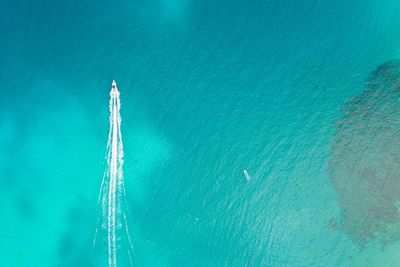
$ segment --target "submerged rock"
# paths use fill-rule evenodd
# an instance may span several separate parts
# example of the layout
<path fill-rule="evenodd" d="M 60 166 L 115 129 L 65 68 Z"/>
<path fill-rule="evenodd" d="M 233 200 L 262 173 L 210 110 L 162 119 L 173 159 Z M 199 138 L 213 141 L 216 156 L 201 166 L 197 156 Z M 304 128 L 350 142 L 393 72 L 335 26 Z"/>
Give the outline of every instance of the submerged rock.
<path fill-rule="evenodd" d="M 327 226 L 327 228 L 331 231 L 336 231 L 337 227 L 337 222 L 335 218 L 330 218 L 332 219 L 329 219 Z"/>
<path fill-rule="evenodd" d="M 372 72 L 365 85 L 365 90 L 359 95 L 347 102 L 343 109 L 343 117 L 337 126 L 337 133 L 334 139 L 332 149 L 332 156 L 329 163 L 329 172 L 333 186 L 337 193 L 341 213 L 340 226 L 350 237 L 354 241 L 362 245 L 371 240 L 376 240 L 384 244 L 390 243 L 400 239 L 400 104 L 400 61 L 390 61 L 380 66 Z"/>

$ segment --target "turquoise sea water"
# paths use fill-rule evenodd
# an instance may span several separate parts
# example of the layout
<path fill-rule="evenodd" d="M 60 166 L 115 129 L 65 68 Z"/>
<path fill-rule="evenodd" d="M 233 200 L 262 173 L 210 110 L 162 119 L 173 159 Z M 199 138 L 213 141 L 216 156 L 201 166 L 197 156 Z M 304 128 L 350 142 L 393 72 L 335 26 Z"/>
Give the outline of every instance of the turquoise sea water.
<path fill-rule="evenodd" d="M 337 192 L 332 184 L 329 168 L 335 138 L 346 101 L 362 92 L 370 73 L 380 64 L 400 57 L 400 3 L 394 0 L 342 1 L 226 1 L 161 0 L 151 1 L 19 1 L 3 0 L 0 4 L 0 81 L 2 85 L 0 107 L 0 266 L 92 266 L 92 243 L 97 217 L 97 198 L 105 163 L 104 157 L 108 130 L 108 95 L 113 78 L 117 81 L 121 92 L 121 109 L 125 159 L 124 168 L 128 205 L 127 215 L 134 247 L 135 266 L 400 266 L 400 243 L 396 241 L 383 245 L 375 239 L 360 245 L 341 226 L 342 215 Z M 247 182 L 243 174 L 245 168 L 252 179 Z"/>

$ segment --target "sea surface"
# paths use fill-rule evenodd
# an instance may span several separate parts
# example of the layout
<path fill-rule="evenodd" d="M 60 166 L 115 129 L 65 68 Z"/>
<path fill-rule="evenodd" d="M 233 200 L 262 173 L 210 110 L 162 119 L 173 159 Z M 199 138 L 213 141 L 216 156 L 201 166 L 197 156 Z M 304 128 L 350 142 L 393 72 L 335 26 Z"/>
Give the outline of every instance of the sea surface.
<path fill-rule="evenodd" d="M 107 166 L 105 156 L 109 123 L 109 94 L 112 80 L 116 80 L 121 94 L 122 135 L 124 144 L 124 174 L 127 202 L 126 214 L 134 249 L 134 266 L 170 267 L 175 266 L 400 266 L 399 210 L 378 213 L 400 202 L 400 187 L 388 186 L 377 192 L 369 203 L 362 201 L 370 196 L 351 175 L 345 173 L 353 167 L 358 156 L 363 155 L 363 147 L 355 141 L 364 131 L 344 132 L 340 125 L 351 125 L 346 108 L 355 96 L 362 96 L 372 72 L 385 62 L 400 58 L 400 2 L 395 0 L 335 0 L 268 0 L 159 0 L 107 1 L 67 0 L 61 1 L 1 0 L 0 9 L 0 266 L 63 267 L 91 266 L 100 255 L 93 253 L 93 240 L 98 214 L 97 200 L 103 173 Z M 386 141 L 393 145 L 400 141 L 400 133 L 396 130 Z M 393 155 L 376 154 L 371 161 L 384 162 Z M 394 197 L 382 204 L 378 200 L 387 193 Z M 384 184 L 387 176 L 382 168 L 379 183 Z M 394 169 L 394 181 L 400 180 L 400 169 Z M 371 168 L 363 170 L 365 174 L 377 172 Z M 368 216 L 371 205 L 375 211 L 374 216 Z M 251 179 L 247 180 L 242 170 L 247 170 Z M 352 199 L 353 190 L 359 197 Z"/>

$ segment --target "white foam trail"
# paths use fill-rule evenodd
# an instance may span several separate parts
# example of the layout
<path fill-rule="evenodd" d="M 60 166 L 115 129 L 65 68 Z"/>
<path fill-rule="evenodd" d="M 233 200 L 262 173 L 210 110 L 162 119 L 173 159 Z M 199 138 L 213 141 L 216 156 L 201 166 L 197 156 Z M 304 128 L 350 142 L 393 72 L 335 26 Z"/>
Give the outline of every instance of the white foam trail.
<path fill-rule="evenodd" d="M 112 126 L 111 157 L 109 160 L 110 171 L 109 176 L 108 207 L 108 263 L 110 267 L 117 265 L 116 258 L 116 205 L 117 205 L 116 201 L 117 179 L 118 167 L 117 163 L 119 158 L 118 143 L 118 129 L 120 120 L 119 115 L 119 93 L 115 86 L 115 82 L 113 82 L 112 89 L 110 93 L 110 123 Z"/>
<path fill-rule="evenodd" d="M 110 125 L 108 139 L 106 156 L 108 167 L 104 174 L 99 192 L 98 205 L 101 206 L 101 215 L 98 220 L 97 224 L 102 220 L 102 229 L 106 229 L 107 233 L 107 241 L 108 267 L 117 267 L 117 252 L 118 230 L 122 228 L 122 222 L 124 222 L 125 233 L 128 241 L 128 254 L 131 265 L 133 265 L 132 256 L 132 252 L 133 248 L 128 228 L 125 211 L 123 211 L 121 201 L 122 199 L 126 202 L 123 172 L 123 146 L 121 130 L 120 101 L 120 93 L 114 80 L 110 94 L 110 101 L 109 105 L 110 111 Z M 98 226 L 96 229 L 93 244 L 95 247 L 98 231 Z"/>

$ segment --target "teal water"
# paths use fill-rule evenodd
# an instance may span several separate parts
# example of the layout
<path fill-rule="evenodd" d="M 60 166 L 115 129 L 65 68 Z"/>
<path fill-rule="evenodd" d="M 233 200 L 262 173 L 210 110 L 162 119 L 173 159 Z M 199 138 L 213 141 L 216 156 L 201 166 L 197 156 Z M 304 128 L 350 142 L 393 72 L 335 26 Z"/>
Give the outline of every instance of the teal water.
<path fill-rule="evenodd" d="M 0 109 L 0 266 L 91 266 L 93 261 L 92 244 L 97 217 L 97 197 L 106 162 L 104 158 L 108 129 L 108 94 L 113 78 L 118 82 L 121 98 L 122 131 L 125 157 L 124 169 L 128 203 L 127 217 L 133 242 L 135 266 L 398 266 L 400 261 L 400 244 L 398 240 L 384 245 L 373 239 L 361 245 L 340 224 L 342 216 L 339 195 L 332 184 L 329 166 L 343 108 L 349 99 L 364 92 L 364 82 L 378 65 L 400 57 L 400 2 L 393 0 L 383 3 L 377 0 L 359 1 L 206 1 L 178 0 L 93 2 L 85 0 L 49 1 L 5 0 L 0 3 L 0 77 L 2 95 Z M 247 182 L 243 174 L 245 168 L 253 179 Z"/>

